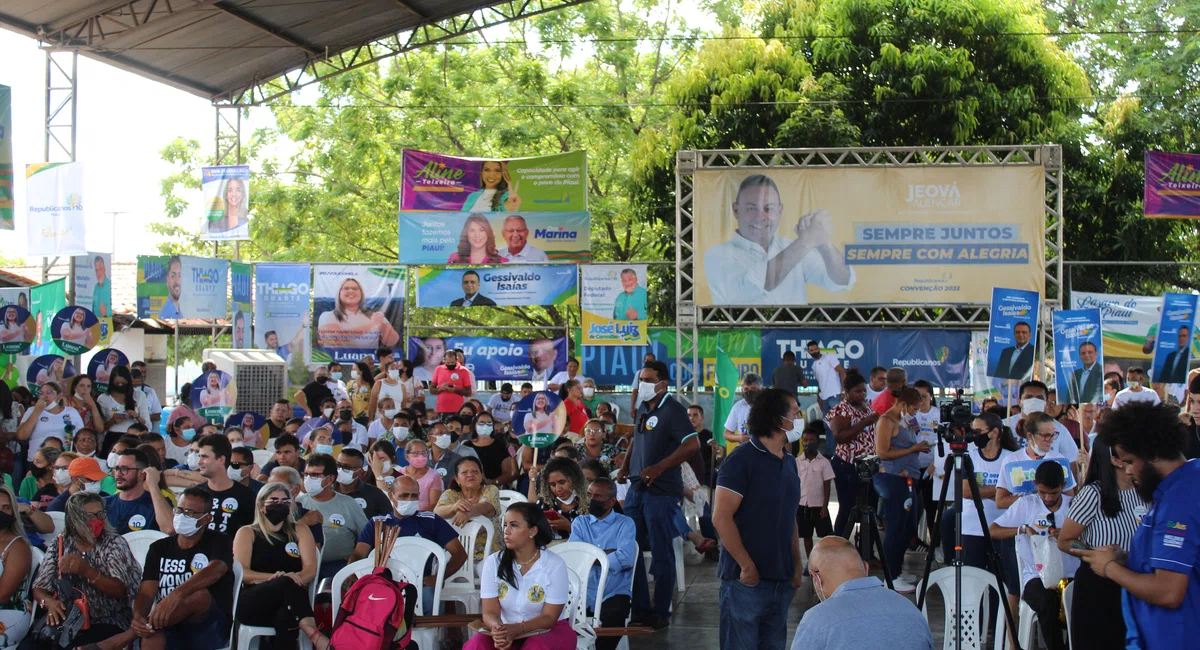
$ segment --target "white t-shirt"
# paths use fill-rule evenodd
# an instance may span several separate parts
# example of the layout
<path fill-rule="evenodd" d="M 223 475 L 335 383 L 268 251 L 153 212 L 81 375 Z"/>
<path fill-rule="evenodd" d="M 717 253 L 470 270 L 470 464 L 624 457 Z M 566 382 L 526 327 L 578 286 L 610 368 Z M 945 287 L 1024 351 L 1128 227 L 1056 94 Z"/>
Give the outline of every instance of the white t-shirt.
<path fill-rule="evenodd" d="M 385 397 L 392 397 L 396 409 L 400 409 L 405 407 L 405 391 L 403 382 L 398 380 L 395 384 L 389 384 L 388 380 L 384 380 L 379 383 L 379 390 L 376 404 Z"/>
<path fill-rule="evenodd" d="M 994 487 L 998 485 L 1005 460 L 1010 452 L 1001 449 L 995 460 L 988 461 L 982 456 L 981 451 L 977 446 L 973 446 L 968 452 L 974 470 L 976 483 L 981 487 Z M 981 536 L 983 535 L 974 501 L 964 494 L 962 521 L 962 535 Z M 997 507 L 995 499 L 982 499 L 986 522 L 990 526 L 1003 511 Z M 948 502 L 952 499 L 949 491 L 947 497 Z"/>
<path fill-rule="evenodd" d="M 1057 435 L 1051 446 L 1050 452 L 1060 454 L 1074 462 L 1078 455 L 1079 448 L 1066 427 L 1060 422 L 1055 420 L 1055 428 Z M 1005 425 L 1010 427 L 1016 436 L 1016 425 L 1022 414 L 1017 413 L 1004 421 Z M 1027 442 L 1026 438 L 1017 437 L 1017 439 L 1022 448 L 1026 447 Z"/>
<path fill-rule="evenodd" d="M 496 189 L 485 189 L 480 191 L 479 195 L 474 204 L 467 212 L 492 212 L 492 199 L 496 192 Z"/>
<path fill-rule="evenodd" d="M 729 414 L 724 424 L 724 429 L 739 435 L 748 435 L 747 423 L 750 410 L 750 406 L 745 399 L 740 399 L 732 406 Z"/>
<path fill-rule="evenodd" d="M 1037 467 L 1042 463 L 1048 461 L 1056 461 L 1063 466 L 1065 480 L 1064 491 L 1070 490 L 1075 487 L 1075 478 L 1070 469 L 1070 463 L 1074 460 L 1052 450 L 1040 459 L 1031 459 L 1025 449 L 1020 449 L 1015 451 L 1008 452 L 1002 459 L 1003 464 L 1000 479 L 996 486 L 1006 489 L 1010 494 L 1023 495 L 1035 492 L 1033 482 Z"/>
<path fill-rule="evenodd" d="M 527 243 L 519 253 L 514 253 L 508 248 L 504 249 L 504 256 L 508 258 L 508 263 L 523 263 L 546 262 L 550 260 L 545 252 Z"/>
<path fill-rule="evenodd" d="M 867 399 L 866 397 L 868 403 L 872 402 L 877 396 L 883 393 L 886 389 L 879 391 L 875 391 L 868 383 L 866 387 L 867 395 Z"/>
<path fill-rule="evenodd" d="M 1048 516 L 1050 512 L 1037 493 L 1024 496 L 1018 500 L 998 517 L 995 522 L 1002 527 L 1019 528 L 1024 524 L 1038 531 L 1039 535 L 1046 536 L 1051 528 Z M 1021 581 L 1022 587 L 1031 580 L 1039 577 L 1030 541 L 1030 535 L 1017 533 L 1017 551 L 1021 565 Z M 1058 550 L 1062 555 L 1064 577 L 1073 577 L 1079 566 L 1080 559 Z M 1061 528 L 1069 512 L 1070 496 L 1063 495 L 1061 504 L 1054 514 L 1055 528 Z"/>
<path fill-rule="evenodd" d="M 519 400 L 519 394 L 513 393 L 507 401 L 503 399 L 499 393 L 491 395 L 488 404 L 488 409 L 496 421 L 505 422 L 511 422 L 512 412 Z"/>
<path fill-rule="evenodd" d="M 182 447 L 177 446 L 170 438 L 165 439 L 166 456 L 174 461 L 185 469 L 187 466 L 187 457 L 191 447 L 190 443 Z"/>
<path fill-rule="evenodd" d="M 482 598 L 497 598 L 500 602 L 501 622 L 506 625 L 519 623 L 540 616 L 544 604 L 567 605 L 569 589 L 568 567 L 561 557 L 549 550 L 542 550 L 541 555 L 525 575 L 521 575 L 519 567 L 514 564 L 516 587 L 498 578 L 499 552 L 491 554 L 485 559 L 480 576 L 480 594 Z M 564 607 L 558 620 L 566 619 L 569 615 L 568 608 Z"/>
<path fill-rule="evenodd" d="M 817 381 L 819 389 L 819 398 L 823 400 L 840 395 L 842 391 L 841 379 L 837 371 L 840 363 L 835 353 L 823 352 L 820 358 L 812 361 L 811 369 Z"/>
<path fill-rule="evenodd" d="M 74 428 L 72 432 L 78 432 L 83 426 L 83 421 L 77 410 L 72 407 L 66 406 L 62 411 L 56 414 L 43 410 L 40 415 L 29 440 L 29 450 L 27 456 L 27 461 L 33 461 L 35 452 L 42 447 L 46 439 L 50 437 L 58 437 L 66 445 L 65 425 L 69 422 Z M 22 424 L 29 420 L 36 410 L 31 408 L 25 411 L 21 420 Z"/>
<path fill-rule="evenodd" d="M 153 415 L 161 415 L 162 407 L 160 400 L 154 388 L 144 384 L 134 389 L 141 394 L 146 399 L 148 411 Z"/>
<path fill-rule="evenodd" d="M 784 277 L 774 289 L 765 289 L 768 262 L 782 253 L 792 242 L 791 238 L 773 235 L 766 251 L 758 244 L 735 232 L 730 239 L 707 250 L 704 254 L 704 268 L 712 270 L 707 279 L 713 305 L 775 305 L 780 304 L 807 305 L 807 285 L 812 284 L 831 292 L 846 291 L 855 284 L 855 270 L 851 267 L 846 285 L 838 284 L 829 277 L 824 259 L 819 251 L 812 249 Z"/>
<path fill-rule="evenodd" d="M 1138 391 L 1133 391 L 1128 388 L 1123 389 L 1117 393 L 1114 399 L 1113 408 L 1115 409 L 1125 404 L 1136 402 L 1149 402 L 1155 405 L 1161 404 L 1161 400 L 1156 391 L 1143 387 Z"/>
<path fill-rule="evenodd" d="M 914 416 L 919 426 L 916 436 L 918 442 L 927 442 L 932 446 L 930 451 L 919 453 L 919 462 L 923 468 L 927 468 L 930 462 L 934 459 L 937 441 L 936 429 L 940 419 L 940 411 L 936 408 L 931 408 L 926 414 L 918 410 Z"/>
<path fill-rule="evenodd" d="M 101 394 L 96 401 L 101 413 L 102 417 L 106 422 L 116 413 L 125 411 L 124 403 L 118 403 L 114 398 L 107 394 Z M 146 425 L 150 425 L 150 415 L 146 399 L 140 392 L 135 390 L 133 394 L 135 405 L 135 409 L 139 417 L 143 419 Z M 113 424 L 107 431 L 126 433 L 135 420 L 130 417 L 124 420 Z"/>
<path fill-rule="evenodd" d="M 327 381 L 326 386 L 331 392 L 335 400 L 349 400 L 350 398 L 345 385 L 341 380 L 334 380 L 331 378 Z"/>
<path fill-rule="evenodd" d="M 561 386 L 571 379 L 572 379 L 568 374 L 568 372 L 564 370 L 557 373 L 549 379 L 548 384 L 551 384 Z M 579 380 L 581 384 L 586 380 L 586 377 L 579 373 L 573 378 Z"/>

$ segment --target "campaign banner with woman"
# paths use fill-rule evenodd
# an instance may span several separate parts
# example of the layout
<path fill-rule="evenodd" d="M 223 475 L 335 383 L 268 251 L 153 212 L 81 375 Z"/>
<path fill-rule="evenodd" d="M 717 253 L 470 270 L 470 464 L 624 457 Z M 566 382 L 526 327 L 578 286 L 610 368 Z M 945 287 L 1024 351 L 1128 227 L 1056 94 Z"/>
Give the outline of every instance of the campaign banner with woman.
<path fill-rule="evenodd" d="M 87 374 L 93 380 L 95 391 L 102 393 L 107 391 L 109 379 L 116 368 L 122 366 L 128 368 L 129 362 L 127 355 L 123 352 L 114 348 L 107 348 L 98 351 L 93 355 L 88 365 Z"/>
<path fill-rule="evenodd" d="M 49 257 L 87 254 L 85 231 L 84 177 L 82 162 L 39 163 L 26 165 L 27 257 L 45 256 Z"/>
<path fill-rule="evenodd" d="M 202 374 L 193 382 L 191 392 L 191 405 L 198 415 L 205 418 L 207 422 L 220 425 L 224 423 L 236 406 L 236 387 L 232 376 L 224 371 L 214 370 Z"/>
<path fill-rule="evenodd" d="M 399 262 L 405 264 L 468 264 L 479 265 L 502 264 L 524 264 L 548 262 L 590 262 L 590 213 L 584 212 L 459 213 L 436 212 L 399 212 Z"/>
<path fill-rule="evenodd" d="M 1200 218 L 1200 155 L 1192 153 L 1174 153 L 1146 151 L 1144 158 L 1144 215 L 1149 218 Z"/>
<path fill-rule="evenodd" d="M 230 262 L 230 268 L 232 313 L 231 320 L 233 328 L 232 335 L 234 349 L 244 349 L 252 347 L 253 338 L 251 325 L 253 288 L 252 283 L 252 265 L 236 262 Z"/>
<path fill-rule="evenodd" d="M 1063 404 L 1078 404 L 1099 403 L 1103 398 L 1104 362 L 1101 313 L 1099 309 L 1057 310 L 1052 312 L 1053 345 L 1056 365 L 1055 374 L 1058 403 Z"/>
<path fill-rule="evenodd" d="M 373 267 L 346 265 L 317 265 L 313 273 L 313 326 L 312 363 L 355 362 L 383 347 L 398 348 L 402 344 L 405 289 L 405 269 L 398 267 Z"/>
<path fill-rule="evenodd" d="M 16 304 L 0 305 L 0 352 L 11 354 L 23 354 L 28 351 L 34 341 L 36 330 L 36 324 L 32 315 L 27 309 Z"/>
<path fill-rule="evenodd" d="M 68 354 L 81 354 L 90 350 L 99 343 L 100 331 L 99 319 L 90 310 L 77 306 L 67 306 L 56 314 L 51 325 L 51 335 L 57 346 Z"/>
<path fill-rule="evenodd" d="M 578 268 L 574 265 L 538 265 L 470 268 L 421 267 L 417 269 L 417 307 L 534 306 L 574 305 L 578 298 Z"/>
<path fill-rule="evenodd" d="M 254 347 L 273 351 L 286 361 L 299 352 L 299 360 L 306 359 L 307 342 L 309 338 L 311 278 L 311 264 L 258 264 L 256 270 L 254 313 Z"/>
<path fill-rule="evenodd" d="M 228 415 L 222 428 L 239 427 L 244 431 L 243 435 L 249 433 L 252 435 L 265 425 L 267 418 L 254 412 L 244 411 Z"/>
<path fill-rule="evenodd" d="M 597 264 L 582 266 L 582 291 L 581 296 L 583 345 L 646 345 L 648 337 L 647 281 L 647 264 Z"/>
<path fill-rule="evenodd" d="M 69 390 L 65 382 L 76 374 L 73 364 L 62 356 L 53 354 L 39 356 L 32 361 L 26 371 L 26 377 L 27 385 L 35 397 L 39 394 L 41 385 L 48 381 L 52 381 L 59 384 L 63 391 Z"/>
<path fill-rule="evenodd" d="M 543 156 L 507 159 L 464 158 L 412 150 L 403 150 L 400 211 L 488 212 L 586 211 L 587 207 L 587 161 L 585 150 Z"/>
<path fill-rule="evenodd" d="M 506 339 L 487 337 L 422 337 L 410 336 L 408 340 L 408 358 L 413 360 L 416 367 L 414 375 L 418 380 L 425 381 L 442 361 L 445 350 L 463 349 L 465 361 L 475 380 L 484 381 L 545 381 L 566 368 L 567 354 L 567 339 L 563 337 L 551 339 Z"/>
<path fill-rule="evenodd" d="M 1165 293 L 1163 297 L 1163 306 L 1158 327 L 1158 335 L 1155 341 L 1151 377 L 1154 382 L 1169 384 L 1184 384 L 1187 378 L 1193 327 L 1196 319 L 1198 296 L 1193 294 Z"/>
<path fill-rule="evenodd" d="M 568 417 L 563 400 L 554 392 L 546 390 L 532 393 L 519 401 L 513 410 L 511 422 L 513 433 L 522 445 L 534 448 L 542 448 L 550 446 L 566 429 Z"/>
<path fill-rule="evenodd" d="M 97 344 L 108 344 L 113 330 L 111 255 L 104 253 L 89 253 L 84 256 L 74 256 L 73 261 L 76 279 L 75 290 L 75 304 L 91 310 L 100 321 L 100 339 Z"/>
<path fill-rule="evenodd" d="M 0 288 L 0 306 L 11 304 L 15 304 L 29 310 L 30 306 L 29 288 Z"/>
<path fill-rule="evenodd" d="M 35 340 L 28 354 L 32 355 L 65 354 L 54 341 L 51 335 L 51 328 L 55 315 L 66 306 L 66 278 L 60 278 L 53 281 L 34 286 L 30 291 L 31 301 L 31 306 L 30 310 L 35 320 Z"/>
<path fill-rule="evenodd" d="M 989 326 L 989 350 L 987 368 L 987 377 L 1024 381 L 1033 371 L 1036 346 L 1035 335 L 1037 331 L 1040 297 L 1037 292 L 995 287 L 992 292 L 991 315 Z"/>
<path fill-rule="evenodd" d="M 232 166 L 202 167 L 202 186 L 204 215 L 200 228 L 200 240 L 250 240 L 248 228 L 250 197 L 250 171 L 247 165 Z"/>

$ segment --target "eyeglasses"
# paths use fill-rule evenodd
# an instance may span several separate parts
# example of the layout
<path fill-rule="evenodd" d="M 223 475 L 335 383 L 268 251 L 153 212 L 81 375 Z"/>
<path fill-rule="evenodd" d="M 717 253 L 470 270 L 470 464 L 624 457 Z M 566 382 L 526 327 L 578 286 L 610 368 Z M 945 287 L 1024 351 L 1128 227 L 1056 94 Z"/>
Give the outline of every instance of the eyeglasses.
<path fill-rule="evenodd" d="M 1033 435 L 1037 438 L 1044 441 L 1050 441 L 1054 440 L 1057 435 L 1057 432 L 1053 432 L 1051 433 L 1034 433 Z"/>
<path fill-rule="evenodd" d="M 105 509 L 102 509 L 95 512 L 91 512 L 85 511 L 83 516 L 87 519 L 96 520 L 101 520 L 106 519 L 107 513 Z"/>
<path fill-rule="evenodd" d="M 139 471 L 140 468 L 136 467 L 132 467 L 124 466 L 126 467 L 117 466 L 112 469 L 115 474 L 122 474 Z"/>
<path fill-rule="evenodd" d="M 585 435 L 588 433 L 600 435 L 604 433 L 603 429 L 588 428 L 584 430 Z"/>
<path fill-rule="evenodd" d="M 198 519 L 209 513 L 207 510 L 195 511 L 176 506 L 173 510 L 173 514 L 181 514 L 193 519 Z"/>
<path fill-rule="evenodd" d="M 361 467 L 338 463 L 336 467 L 340 470 L 344 470 L 354 472 L 358 471 L 362 469 Z"/>
<path fill-rule="evenodd" d="M 264 503 L 266 505 L 278 505 L 283 504 L 290 505 L 293 501 L 289 498 L 276 498 L 272 497 L 265 500 Z"/>
<path fill-rule="evenodd" d="M 240 470 L 244 468 L 252 465 L 252 463 L 244 462 L 230 462 L 229 467 L 236 470 Z"/>

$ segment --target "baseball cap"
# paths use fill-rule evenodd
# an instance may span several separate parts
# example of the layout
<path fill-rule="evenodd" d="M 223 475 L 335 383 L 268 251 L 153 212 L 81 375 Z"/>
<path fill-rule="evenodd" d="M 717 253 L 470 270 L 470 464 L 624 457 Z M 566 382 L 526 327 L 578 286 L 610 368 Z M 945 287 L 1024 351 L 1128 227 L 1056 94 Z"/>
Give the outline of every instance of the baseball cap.
<path fill-rule="evenodd" d="M 68 470 L 70 478 L 77 478 L 81 477 L 89 481 L 101 481 L 108 475 L 102 471 L 97 460 L 90 457 L 80 457 L 71 461 Z"/>

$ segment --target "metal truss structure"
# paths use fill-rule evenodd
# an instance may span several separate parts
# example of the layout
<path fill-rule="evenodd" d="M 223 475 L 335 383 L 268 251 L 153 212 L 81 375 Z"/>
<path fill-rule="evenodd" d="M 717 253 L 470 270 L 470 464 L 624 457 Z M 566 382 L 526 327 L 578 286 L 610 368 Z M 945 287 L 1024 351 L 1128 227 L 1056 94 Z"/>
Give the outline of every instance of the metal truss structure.
<path fill-rule="evenodd" d="M 702 170 L 759 169 L 1023 166 L 1043 167 L 1045 179 L 1043 240 L 1045 247 L 1045 285 L 1042 314 L 1043 326 L 1039 328 L 1039 359 L 1045 348 L 1045 333 L 1050 322 L 1050 309 L 1061 307 L 1063 296 L 1063 174 L 1061 145 L 1017 145 L 1005 146 L 842 148 L 677 151 L 676 158 L 676 339 L 680 366 L 690 372 L 688 382 L 683 382 L 684 372 L 677 373 L 677 388 L 680 394 L 693 399 L 700 386 L 701 361 L 698 352 L 699 330 L 736 327 L 853 327 L 984 328 L 990 320 L 990 305 L 957 303 L 820 305 L 796 306 L 697 306 L 694 302 L 694 274 L 696 263 L 694 209 L 695 173 Z"/>

